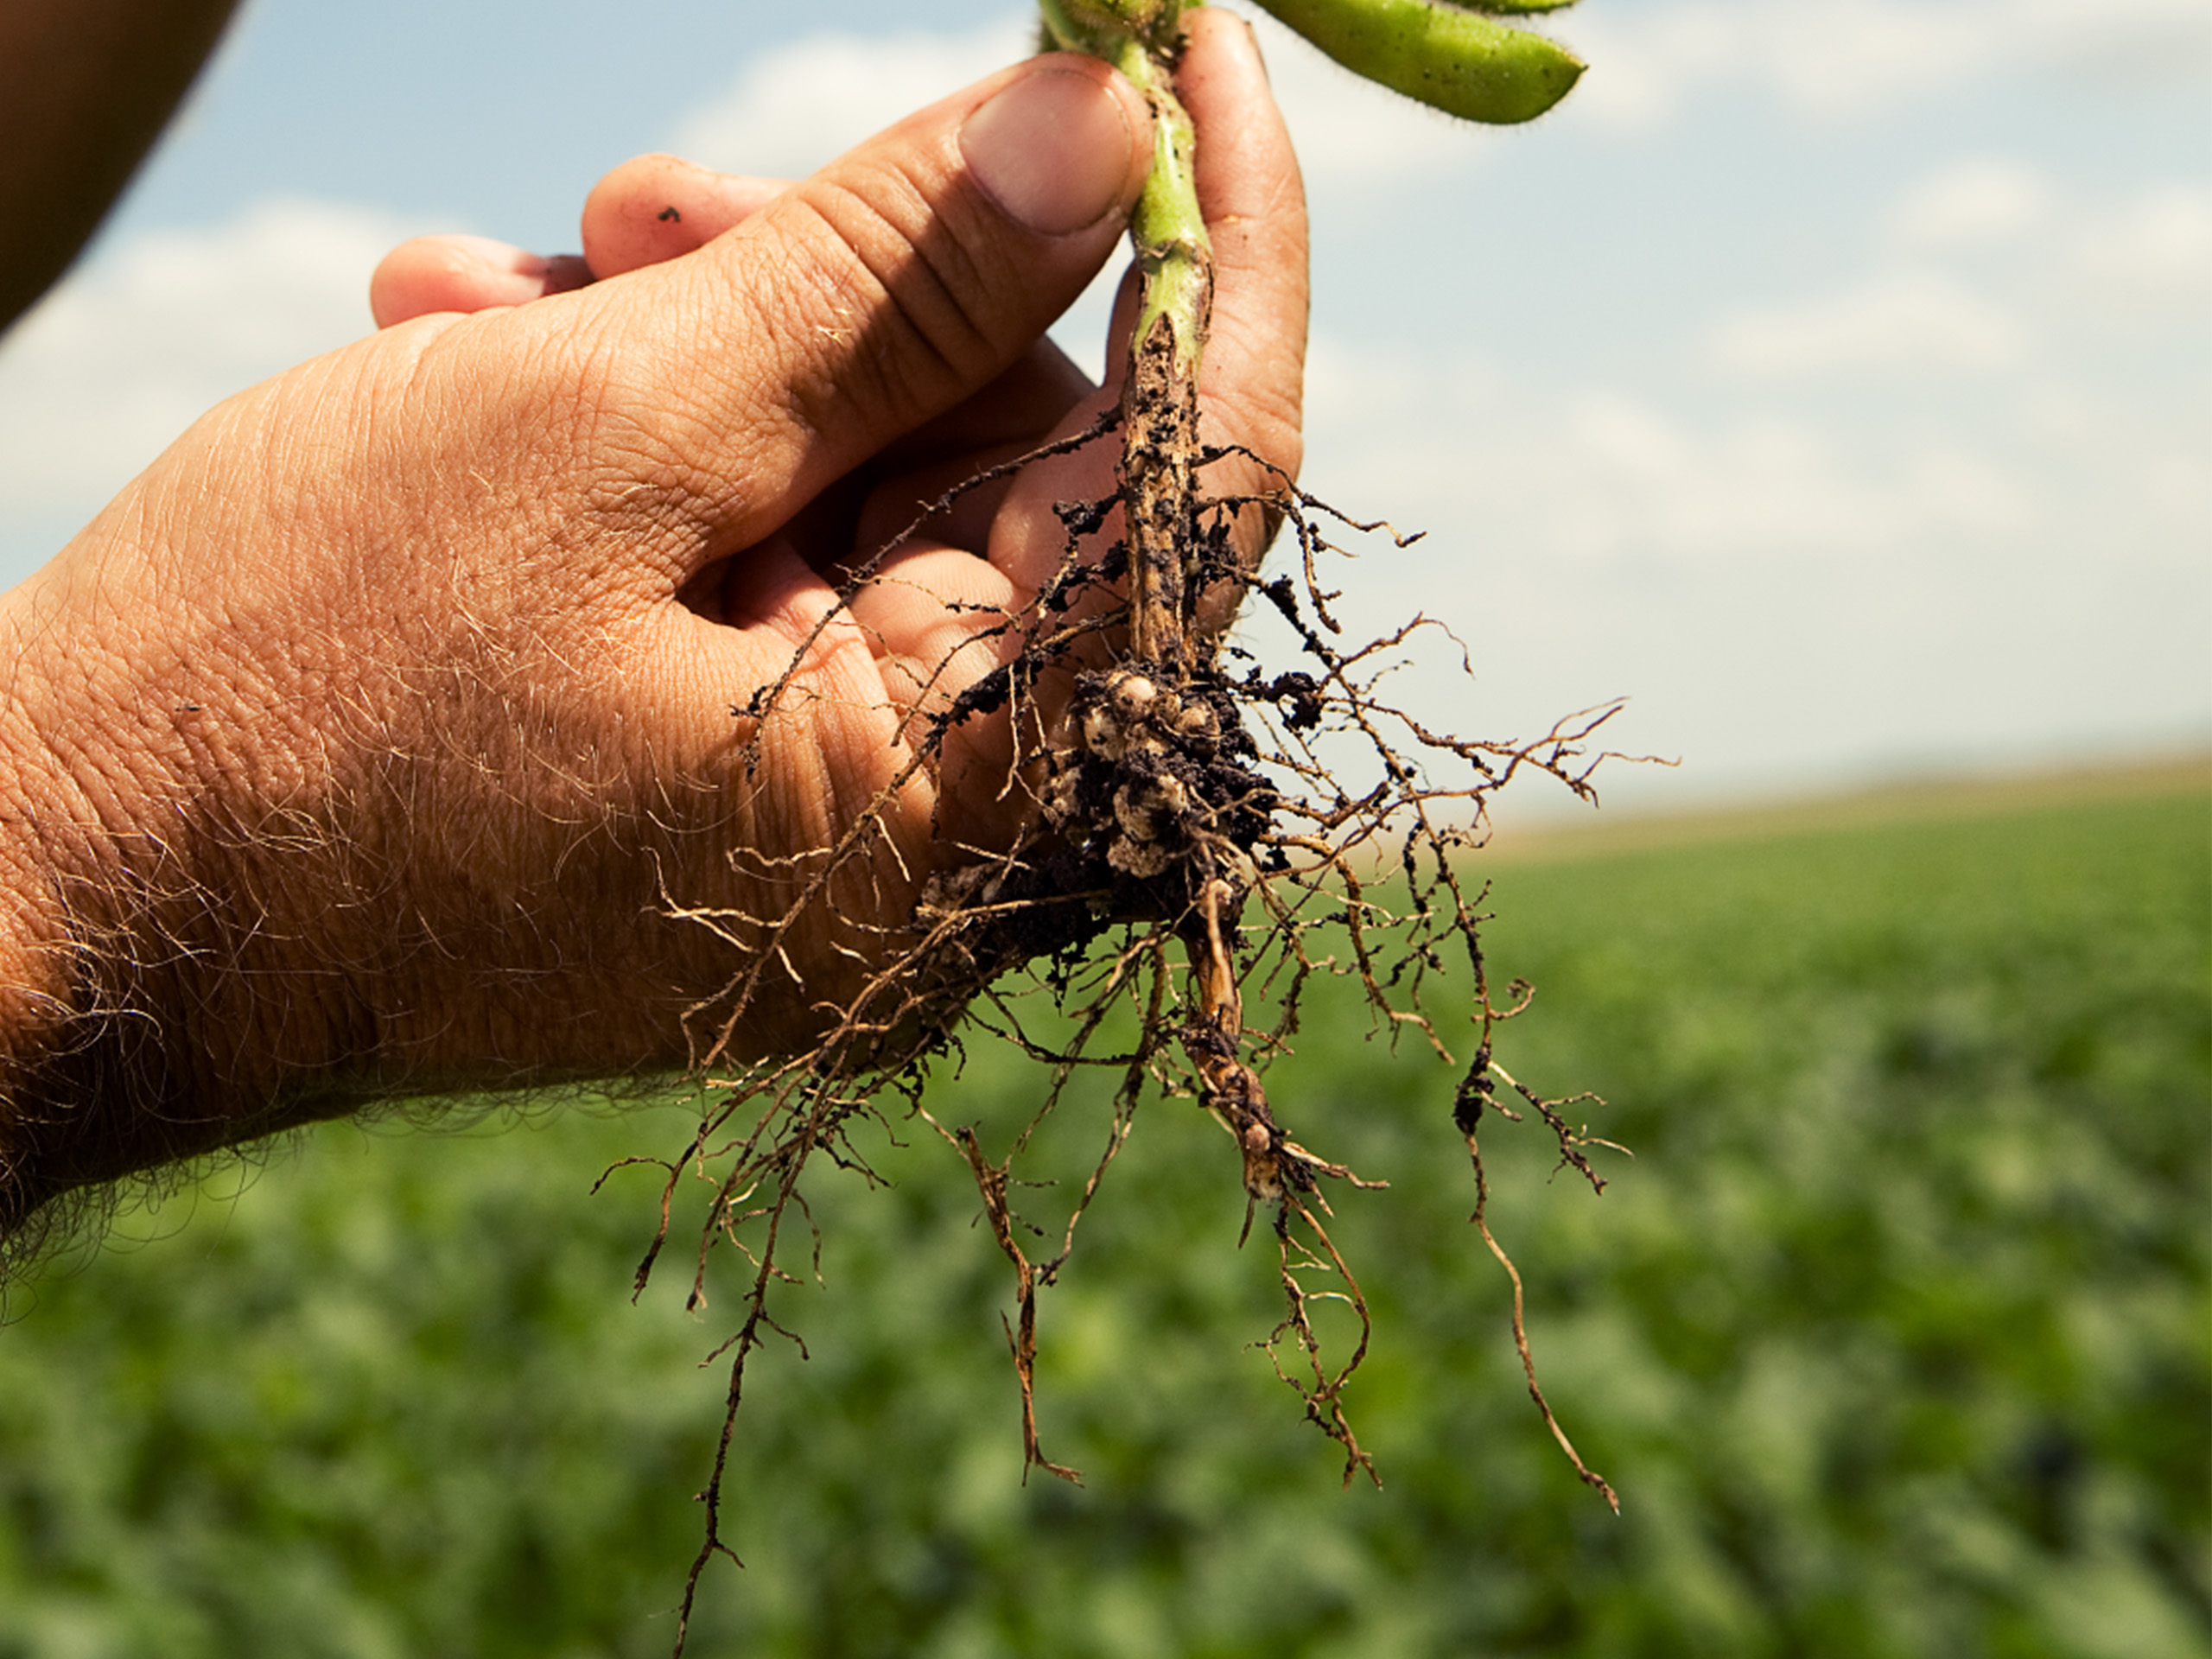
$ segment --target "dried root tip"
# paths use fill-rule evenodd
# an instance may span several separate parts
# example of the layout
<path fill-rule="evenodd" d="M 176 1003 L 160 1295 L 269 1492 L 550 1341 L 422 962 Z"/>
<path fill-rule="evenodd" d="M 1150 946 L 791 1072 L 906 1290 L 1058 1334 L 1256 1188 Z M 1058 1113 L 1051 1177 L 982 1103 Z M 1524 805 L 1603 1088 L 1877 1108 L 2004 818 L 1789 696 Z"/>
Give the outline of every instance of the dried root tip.
<path fill-rule="evenodd" d="M 1617 1516 L 1620 1511 L 1619 1498 L 1611 1485 L 1584 1461 L 1554 1414 L 1540 1383 L 1526 1328 L 1524 1285 L 1518 1268 L 1489 1226 L 1487 1217 L 1489 1189 L 1478 1138 L 1471 1128 L 1464 1131 L 1477 1186 L 1477 1205 L 1469 1220 L 1477 1227 L 1484 1243 L 1508 1275 L 1512 1289 L 1511 1332 L 1531 1398 L 1549 1432 L 1573 1467 L 1580 1480 L 1601 1494 Z"/>
<path fill-rule="evenodd" d="M 1018 1320 L 1005 1322 L 1008 1346 L 1016 1370 L 1022 1407 L 1025 1484 L 1029 1469 L 1036 1468 L 1072 1484 L 1082 1484 L 1080 1471 L 1047 1459 L 1041 1451 L 1037 1427 L 1034 1393 L 1036 1297 L 1040 1275 L 1018 1243 L 1015 1222 L 1007 1202 L 1008 1165 L 990 1163 L 973 1131 L 963 1126 L 951 1135 L 969 1163 L 995 1237 L 1015 1269 Z"/>

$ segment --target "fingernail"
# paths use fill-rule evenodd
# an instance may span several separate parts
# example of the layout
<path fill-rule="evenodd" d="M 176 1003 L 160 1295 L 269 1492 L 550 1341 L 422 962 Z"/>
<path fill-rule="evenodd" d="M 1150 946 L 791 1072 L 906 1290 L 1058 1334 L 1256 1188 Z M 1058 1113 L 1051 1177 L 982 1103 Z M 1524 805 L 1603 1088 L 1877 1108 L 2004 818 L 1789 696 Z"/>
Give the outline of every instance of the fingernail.
<path fill-rule="evenodd" d="M 1045 69 L 1016 81 L 972 113 L 959 133 L 962 153 L 976 181 L 1015 220 L 1039 233 L 1058 235 L 1091 226 L 1120 206 L 1132 168 L 1133 131 L 1121 99 L 1094 78 L 1074 71 Z"/>
<path fill-rule="evenodd" d="M 543 260 L 543 293 L 550 295 L 570 291 L 590 284 L 595 279 L 582 255 L 556 255 Z"/>
<path fill-rule="evenodd" d="M 1243 39 L 1255 62 L 1259 66 L 1263 81 L 1272 87 L 1272 79 L 1265 57 L 1262 43 L 1255 29 L 1249 21 L 1230 12 L 1242 28 Z"/>

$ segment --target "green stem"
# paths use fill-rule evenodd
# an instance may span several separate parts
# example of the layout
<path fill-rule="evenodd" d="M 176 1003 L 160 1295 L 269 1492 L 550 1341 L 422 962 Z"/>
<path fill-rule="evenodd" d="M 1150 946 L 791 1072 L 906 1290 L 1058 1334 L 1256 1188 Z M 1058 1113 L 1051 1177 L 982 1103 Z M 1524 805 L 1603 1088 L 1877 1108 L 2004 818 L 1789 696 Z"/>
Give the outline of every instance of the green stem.
<path fill-rule="evenodd" d="M 1170 72 L 1150 51 L 1133 38 L 1125 40 L 1115 66 L 1147 95 L 1155 114 L 1155 140 L 1153 163 L 1131 219 L 1131 238 L 1143 271 L 1142 294 L 1133 339 L 1141 342 L 1159 319 L 1166 318 L 1174 337 L 1177 358 L 1195 378 L 1210 315 L 1212 283 L 1211 247 L 1197 196 L 1194 166 L 1195 136 L 1190 117 L 1173 92 Z"/>
<path fill-rule="evenodd" d="M 1213 289 L 1212 251 L 1196 194 L 1193 125 L 1173 88 L 1173 62 L 1179 45 L 1182 0 L 1039 0 L 1049 34 L 1058 45 L 1109 61 L 1145 95 L 1154 114 L 1154 159 L 1131 219 L 1131 238 L 1140 271 L 1140 297 L 1123 394 L 1122 498 L 1131 574 L 1131 657 L 1176 670 L 1186 665 L 1184 544 L 1192 530 L 1198 435 L 1198 389 Z"/>

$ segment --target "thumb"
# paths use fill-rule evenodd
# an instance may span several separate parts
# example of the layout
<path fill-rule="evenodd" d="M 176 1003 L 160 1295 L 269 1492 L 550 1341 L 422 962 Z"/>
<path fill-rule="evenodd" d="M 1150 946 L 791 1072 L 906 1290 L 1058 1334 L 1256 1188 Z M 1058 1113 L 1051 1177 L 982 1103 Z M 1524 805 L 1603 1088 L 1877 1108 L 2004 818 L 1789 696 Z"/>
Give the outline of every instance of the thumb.
<path fill-rule="evenodd" d="M 626 442 L 645 445 L 643 479 L 669 479 L 677 517 L 689 521 L 701 562 L 759 541 L 822 490 L 893 440 L 977 392 L 1012 365 L 1081 292 L 1115 245 L 1150 160 L 1151 115 L 1141 94 L 1110 67 L 1088 58 L 1055 54 L 1008 69 L 901 122 L 789 190 L 693 256 L 624 279 L 665 284 L 661 302 L 625 306 L 618 330 L 626 367 L 601 395 L 615 402 Z"/>

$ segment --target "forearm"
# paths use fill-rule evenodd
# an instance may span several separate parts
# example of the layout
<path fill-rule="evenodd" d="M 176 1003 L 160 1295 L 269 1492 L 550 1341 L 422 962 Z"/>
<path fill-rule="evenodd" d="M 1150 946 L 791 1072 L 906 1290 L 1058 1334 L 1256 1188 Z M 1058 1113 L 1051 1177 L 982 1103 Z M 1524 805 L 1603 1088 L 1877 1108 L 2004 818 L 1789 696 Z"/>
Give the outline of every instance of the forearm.
<path fill-rule="evenodd" d="M 0 0 L 0 224 L 10 227 L 10 257 L 0 267 L 0 328 L 27 309 L 67 267 L 124 189 L 219 37 L 238 0 Z"/>
<path fill-rule="evenodd" d="M 66 945 L 59 928 L 48 863 L 38 844 L 47 812 L 34 802 L 41 791 L 14 741 L 18 728 L 11 699 L 0 721 L 8 735 L 0 743 L 0 1241 L 10 1236 L 36 1202 L 29 1192 L 40 1157 L 32 1148 L 35 1119 L 47 1110 L 35 1101 L 54 1087 L 50 1068 L 67 1049 L 71 1010 Z"/>

